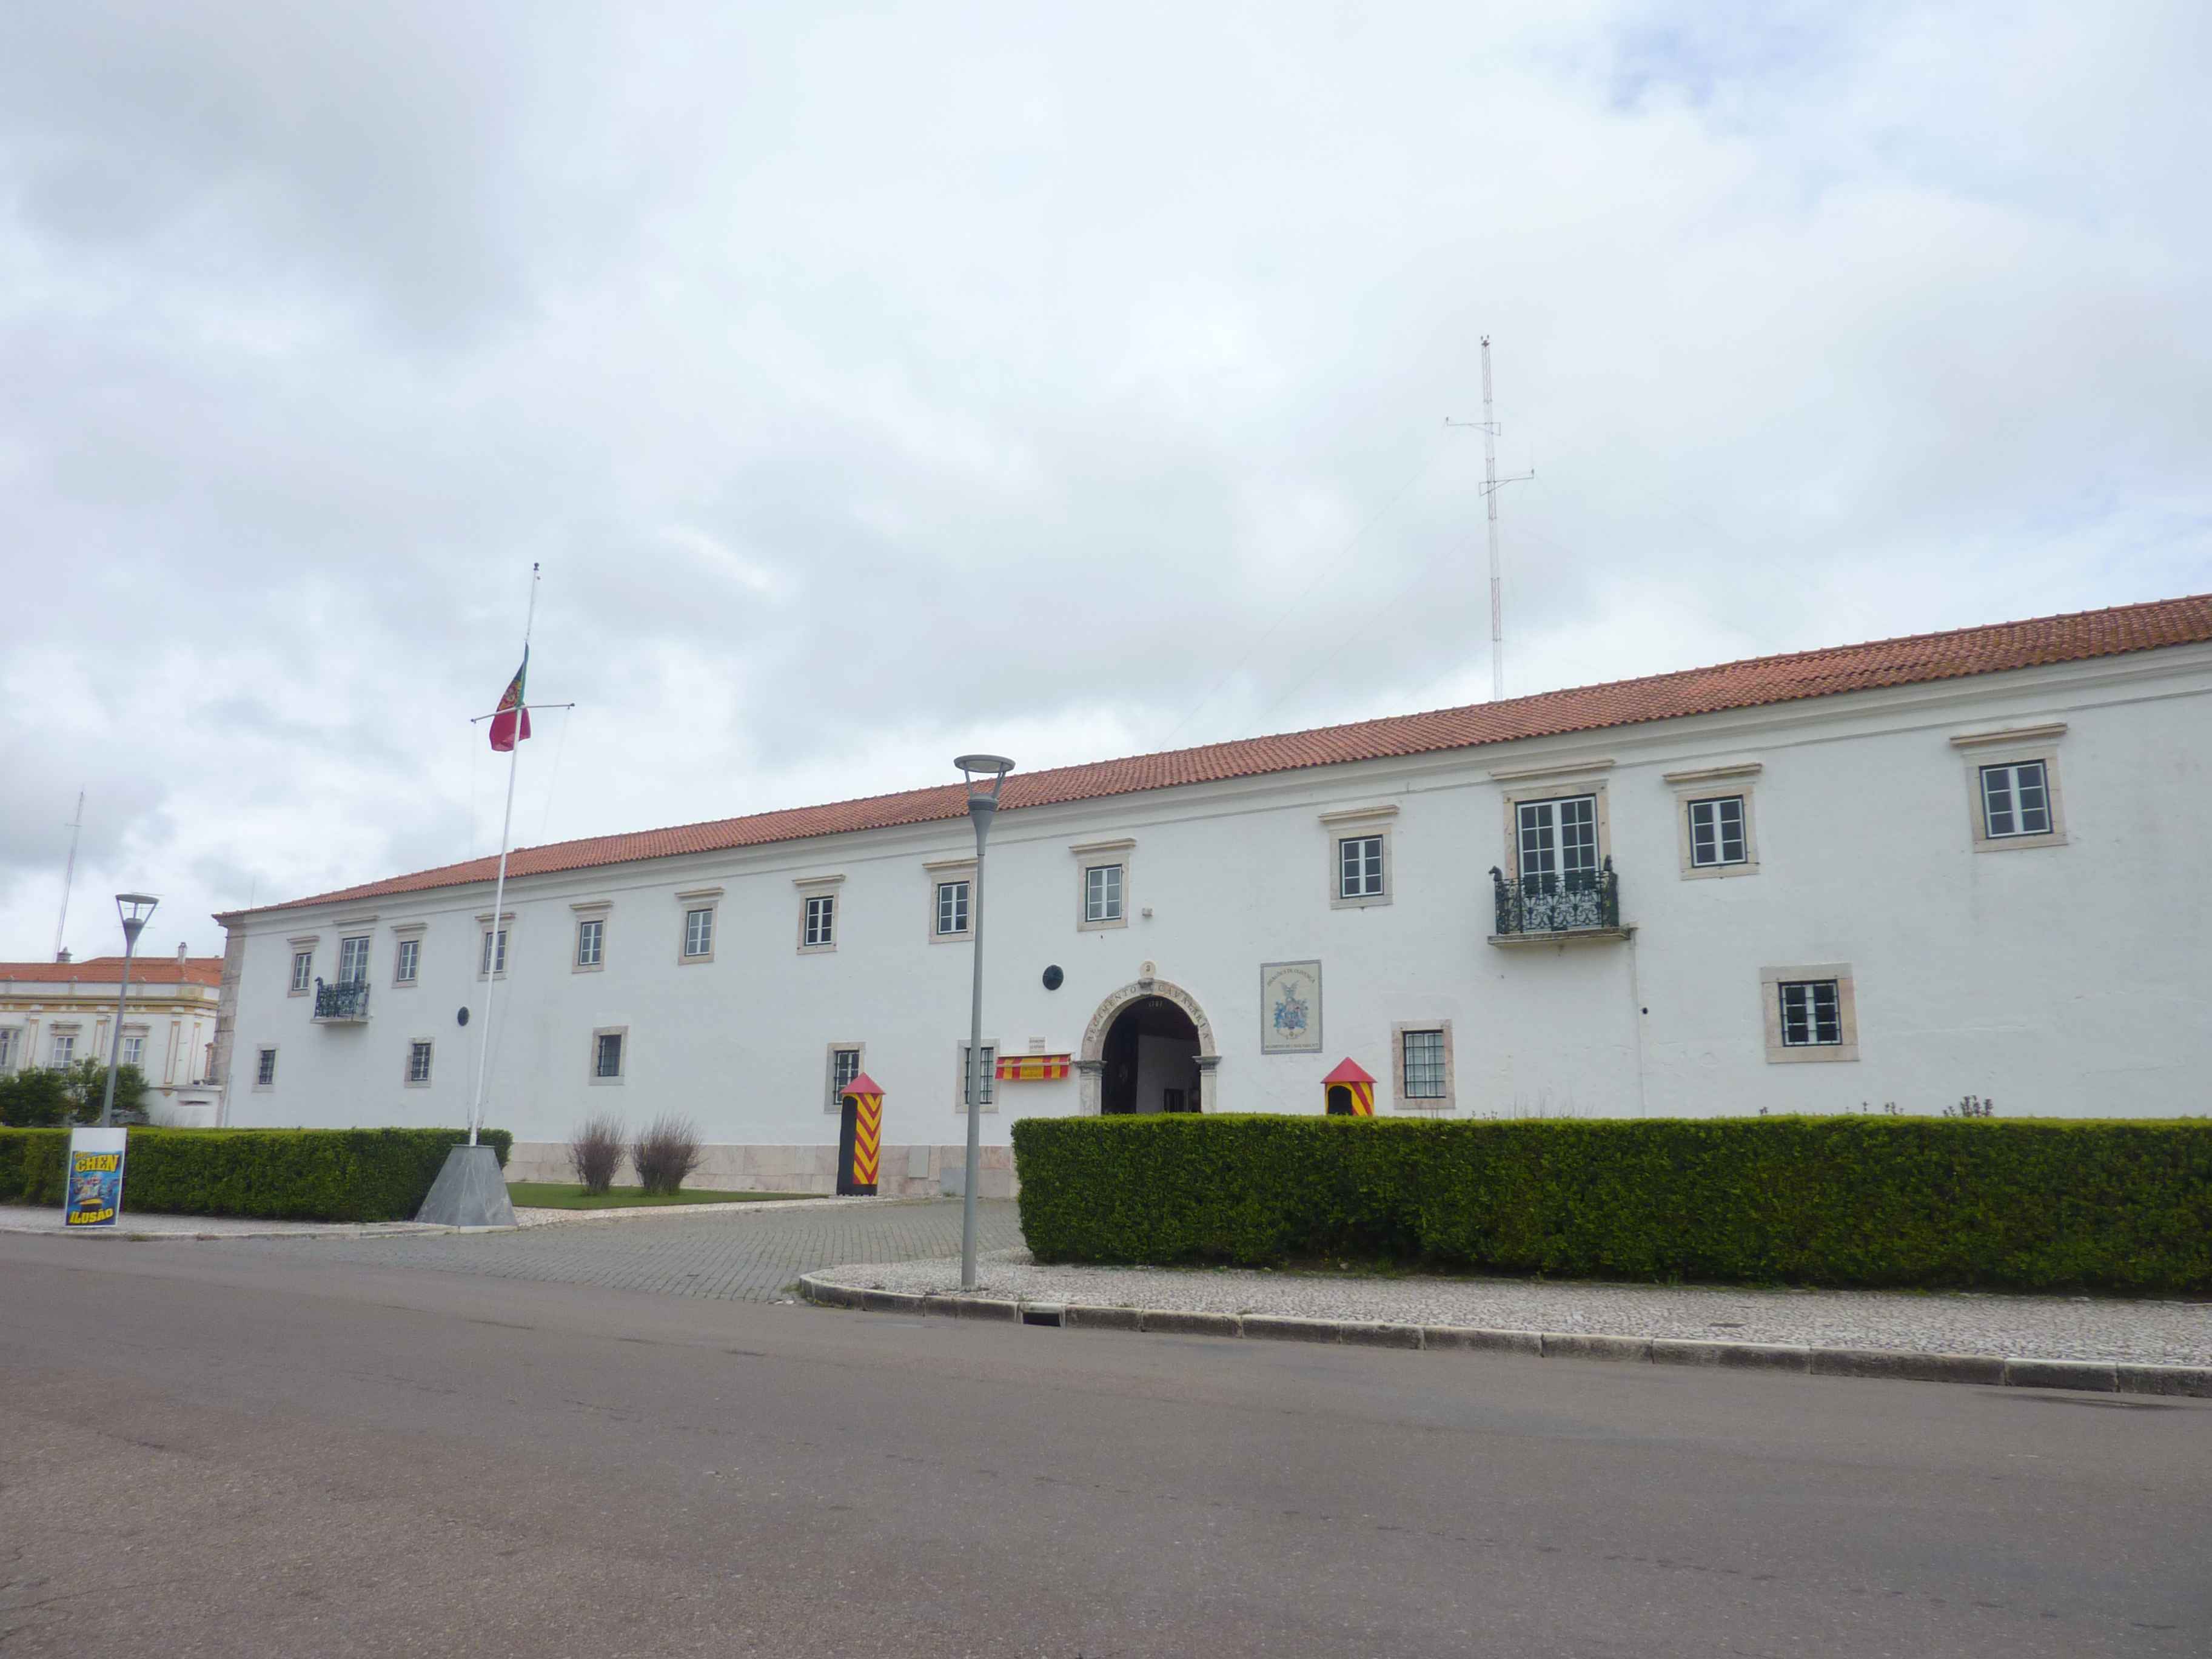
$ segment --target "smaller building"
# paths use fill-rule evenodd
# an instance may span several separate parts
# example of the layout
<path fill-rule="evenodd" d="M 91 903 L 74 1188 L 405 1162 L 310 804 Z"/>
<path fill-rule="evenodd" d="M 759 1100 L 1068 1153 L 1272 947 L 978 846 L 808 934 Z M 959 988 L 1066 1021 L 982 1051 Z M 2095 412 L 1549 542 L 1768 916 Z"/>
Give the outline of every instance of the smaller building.
<path fill-rule="evenodd" d="M 155 1122 L 184 1127 L 211 1127 L 223 1123 L 223 1091 L 216 1074 L 214 1044 L 222 969 L 221 957 L 192 957 L 181 945 L 174 957 L 133 957 L 119 1060 L 139 1067 L 149 1084 L 146 1108 Z M 123 957 L 104 957 L 79 961 L 0 963 L 0 1074 L 35 1067 L 64 1067 L 87 1059 L 106 1060 L 122 985 Z"/>

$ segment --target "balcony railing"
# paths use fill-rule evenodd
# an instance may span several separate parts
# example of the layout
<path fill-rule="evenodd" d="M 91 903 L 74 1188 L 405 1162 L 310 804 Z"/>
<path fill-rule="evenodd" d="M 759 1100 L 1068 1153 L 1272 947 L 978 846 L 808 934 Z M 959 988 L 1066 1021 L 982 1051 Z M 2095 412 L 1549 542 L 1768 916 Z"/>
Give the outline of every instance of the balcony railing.
<path fill-rule="evenodd" d="M 1621 924 L 1618 875 L 1608 856 L 1599 870 L 1510 879 L 1498 869 L 1492 867 L 1495 908 L 1494 943 L 1502 943 L 1577 937 L 1625 938 L 1627 931 Z"/>
<path fill-rule="evenodd" d="M 346 981 L 326 983 L 318 976 L 315 984 L 313 1019 L 319 1022 L 354 1023 L 365 1021 L 368 1017 L 369 985 L 364 981 Z"/>

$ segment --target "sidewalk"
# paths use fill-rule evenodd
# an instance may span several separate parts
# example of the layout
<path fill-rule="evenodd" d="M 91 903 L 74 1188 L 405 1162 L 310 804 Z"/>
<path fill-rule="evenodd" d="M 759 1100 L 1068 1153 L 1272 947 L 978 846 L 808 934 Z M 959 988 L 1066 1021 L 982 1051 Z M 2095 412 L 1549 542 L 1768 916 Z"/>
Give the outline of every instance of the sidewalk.
<path fill-rule="evenodd" d="M 1254 1316 L 1396 1328 L 1459 1328 L 1510 1333 L 2087 1361 L 2138 1365 L 2212 1366 L 2212 1304 L 1960 1292 L 1811 1291 L 1431 1277 L 1358 1277 L 1237 1270 L 1036 1266 L 1018 1249 L 996 1252 L 980 1262 L 978 1295 L 1003 1301 L 1215 1316 Z M 943 1294 L 958 1290 L 957 1261 L 916 1261 L 829 1268 L 809 1277 L 823 1285 L 910 1294 Z"/>
<path fill-rule="evenodd" d="M 276 1237 L 330 1237 L 355 1238 L 438 1233 L 447 1230 L 406 1222 L 373 1224 L 298 1222 L 258 1218 L 133 1212 L 127 1207 L 113 1226 L 66 1229 L 59 1206 L 0 1205 L 0 1232 L 117 1237 L 129 1238 L 226 1239 Z"/>

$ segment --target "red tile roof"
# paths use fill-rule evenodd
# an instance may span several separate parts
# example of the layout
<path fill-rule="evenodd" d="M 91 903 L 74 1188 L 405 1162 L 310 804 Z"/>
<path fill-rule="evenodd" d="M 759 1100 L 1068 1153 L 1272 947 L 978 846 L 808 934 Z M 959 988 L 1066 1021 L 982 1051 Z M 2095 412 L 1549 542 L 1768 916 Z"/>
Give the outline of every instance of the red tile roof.
<path fill-rule="evenodd" d="M 1426 753 L 2134 653 L 2212 640 L 2212 593 L 1746 660 L 1487 703 L 1009 775 L 1001 807 L 1012 810 L 1322 766 Z M 963 817 L 965 788 L 957 783 L 842 802 L 512 850 L 509 877 L 532 876 Z M 227 923 L 242 915 L 492 881 L 497 860 L 487 857 L 216 918 Z"/>
<path fill-rule="evenodd" d="M 118 984 L 125 958 L 116 955 L 70 962 L 0 963 L 0 982 L 32 982 L 61 984 Z M 131 966 L 131 984 L 168 985 L 189 984 L 219 987 L 223 960 L 218 957 L 188 957 L 181 966 L 173 956 L 133 957 Z"/>

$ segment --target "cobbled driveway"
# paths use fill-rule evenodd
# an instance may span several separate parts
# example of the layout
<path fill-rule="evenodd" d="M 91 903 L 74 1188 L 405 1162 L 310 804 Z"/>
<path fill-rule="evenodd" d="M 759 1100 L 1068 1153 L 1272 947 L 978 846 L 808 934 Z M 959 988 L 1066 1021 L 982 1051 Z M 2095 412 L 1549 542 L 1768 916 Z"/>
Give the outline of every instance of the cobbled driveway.
<path fill-rule="evenodd" d="M 688 1220 L 655 1218 L 614 1224 L 560 1224 L 501 1233 L 424 1235 L 366 1239 L 301 1238 L 201 1243 L 196 1249 L 240 1256 L 423 1269 L 730 1300 L 775 1301 L 804 1272 L 845 1263 L 957 1256 L 963 1208 L 957 1200 L 919 1203 L 810 1207 L 783 1215 L 757 1214 Z M 979 1202 L 979 1250 L 1017 1248 L 1024 1242 L 1014 1202 Z"/>

